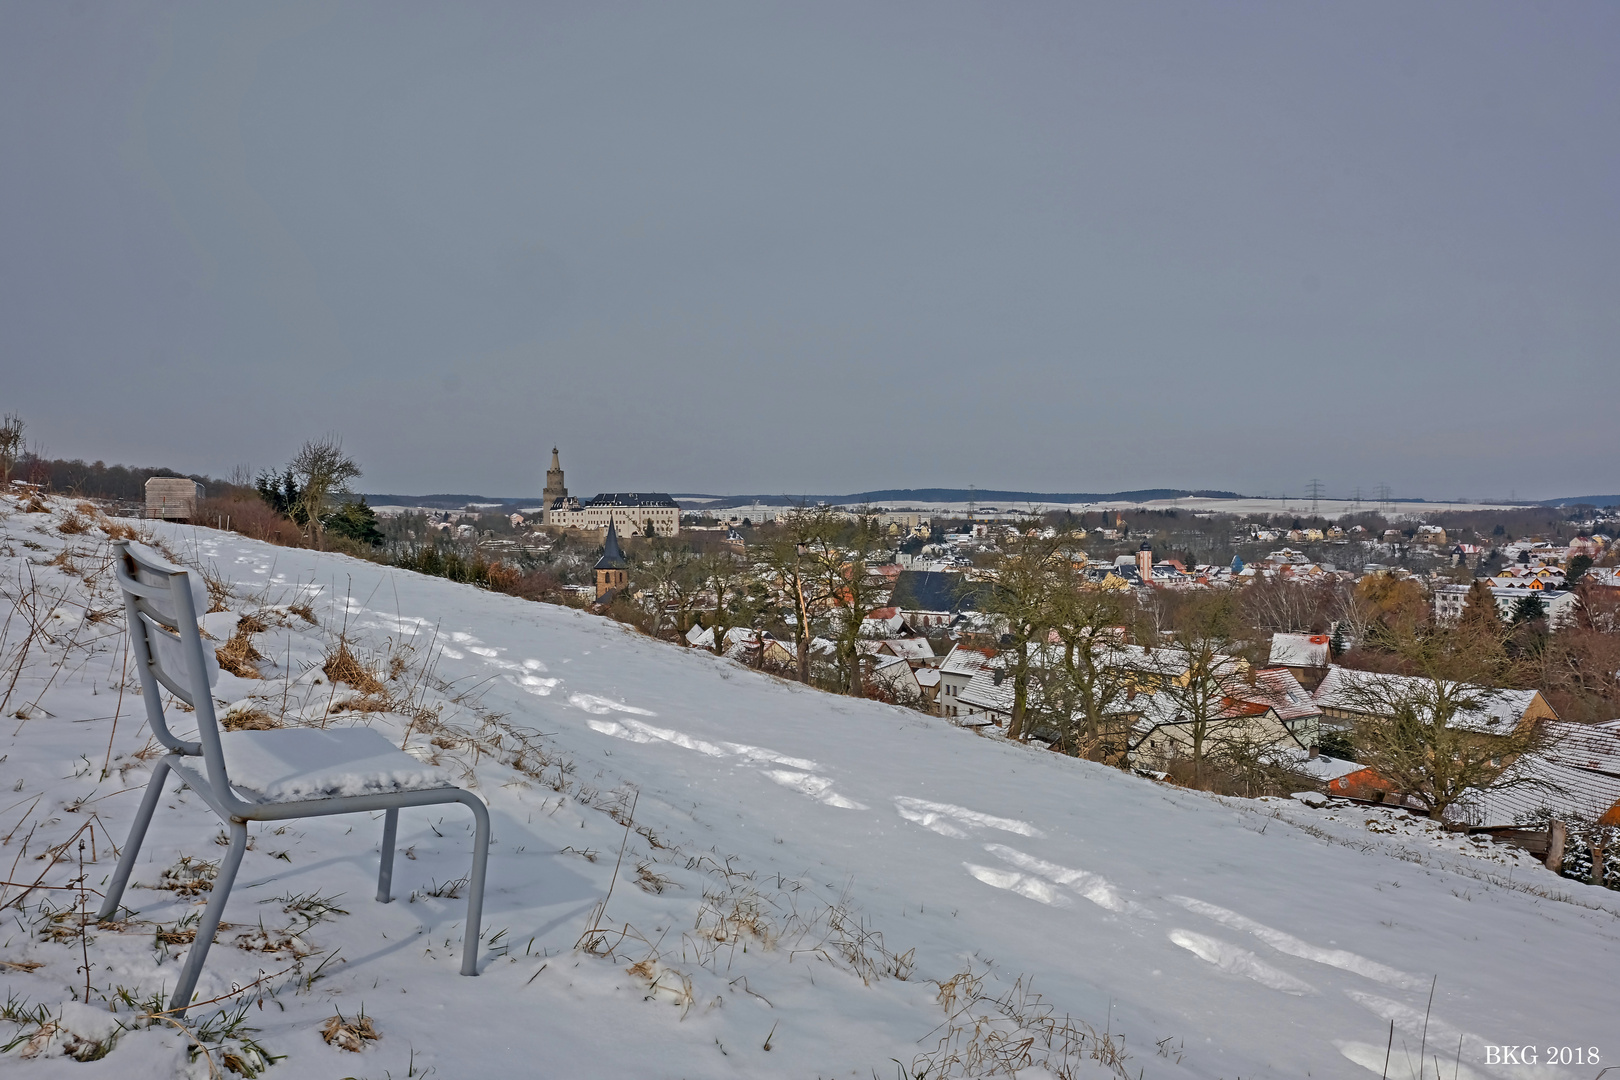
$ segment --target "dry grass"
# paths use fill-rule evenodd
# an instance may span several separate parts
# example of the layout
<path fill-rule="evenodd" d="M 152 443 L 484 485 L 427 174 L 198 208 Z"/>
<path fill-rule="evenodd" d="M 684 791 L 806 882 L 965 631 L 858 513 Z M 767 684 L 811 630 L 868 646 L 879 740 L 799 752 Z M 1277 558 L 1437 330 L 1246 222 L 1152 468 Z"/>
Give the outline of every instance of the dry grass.
<path fill-rule="evenodd" d="M 333 683 L 341 682 L 366 695 L 375 695 L 384 693 L 383 684 L 370 669 L 351 652 L 345 639 L 340 638 L 336 648 L 328 652 L 322 670 Z"/>
<path fill-rule="evenodd" d="M 193 896 L 212 890 L 219 866 L 217 862 L 209 862 L 182 855 L 178 861 L 163 872 L 158 887 L 186 896 Z"/>
<path fill-rule="evenodd" d="M 226 643 L 215 650 L 216 659 L 223 670 L 242 678 L 259 679 L 264 677 L 254 664 L 267 658 L 256 649 L 251 635 L 266 631 L 267 627 L 263 621 L 251 615 L 240 617 L 231 636 Z"/>
<path fill-rule="evenodd" d="M 37 495 L 33 495 L 22 508 L 21 512 L 30 514 L 35 513 L 49 513 L 49 508 Z"/>
<path fill-rule="evenodd" d="M 317 625 L 318 621 L 311 604 L 308 600 L 286 605 L 286 610 L 290 613 L 296 615 L 312 626 Z"/>
<path fill-rule="evenodd" d="M 1031 990 L 1027 977 L 1021 975 L 1002 995 L 992 995 L 985 987 L 989 972 L 976 972 L 971 968 L 937 984 L 937 1000 L 948 1016 L 934 1050 L 916 1057 L 905 1074 L 921 1080 L 951 1080 L 976 1077 L 1014 1077 L 1024 1070 L 1041 1070 L 1043 1074 L 1066 1080 L 1110 1074 L 1123 1080 L 1130 1080 L 1122 1037 L 1107 1030 L 1099 1035 L 1090 1025 L 1066 1015 L 1059 1016 L 1051 1005 Z"/>
<path fill-rule="evenodd" d="M 229 611 L 229 601 L 233 599 L 231 583 L 213 566 L 201 567 L 199 572 L 208 592 L 210 603 L 207 614 Z"/>
<path fill-rule="evenodd" d="M 325 1021 L 319 1029 L 324 1042 L 343 1050 L 359 1053 L 367 1041 L 380 1041 L 381 1035 L 370 1018 L 362 1010 L 354 1020 L 346 1019 L 340 1012 Z"/>
<path fill-rule="evenodd" d="M 85 518 L 74 512 L 70 512 L 58 525 L 58 532 L 63 535 L 78 535 L 89 531 L 92 527 L 92 521 Z"/>
<path fill-rule="evenodd" d="M 389 712 L 393 710 L 395 704 L 386 693 L 349 698 L 335 704 L 332 708 L 331 712 L 349 712 L 368 713 Z"/>
<path fill-rule="evenodd" d="M 226 731 L 248 731 L 276 729 L 282 726 L 278 718 L 254 704 L 239 703 L 225 714 L 219 720 Z"/>
<path fill-rule="evenodd" d="M 639 862 L 636 867 L 635 884 L 645 892 L 656 894 L 663 894 L 670 886 L 679 887 L 673 878 L 655 871 L 652 864 L 648 862 Z"/>
<path fill-rule="evenodd" d="M 141 535 L 136 527 L 124 521 L 113 519 L 103 519 L 98 527 L 112 540 L 139 540 Z"/>

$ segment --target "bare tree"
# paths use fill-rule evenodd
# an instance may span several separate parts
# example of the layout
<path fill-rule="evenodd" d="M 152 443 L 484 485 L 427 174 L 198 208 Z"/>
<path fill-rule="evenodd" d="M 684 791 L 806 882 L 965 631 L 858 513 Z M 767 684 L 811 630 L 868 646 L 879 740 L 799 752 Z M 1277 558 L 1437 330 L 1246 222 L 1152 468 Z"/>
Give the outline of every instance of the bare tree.
<path fill-rule="evenodd" d="M 674 610 L 674 632 L 683 636 L 692 624 L 693 615 L 702 597 L 704 582 L 698 558 L 685 543 L 661 537 L 649 541 L 636 564 L 636 576 L 643 585 L 646 601 L 654 610 L 650 614 L 653 637 L 662 636 L 665 618 Z"/>
<path fill-rule="evenodd" d="M 302 483 L 301 505 L 308 519 L 318 549 L 323 548 L 324 530 L 322 518 L 327 512 L 333 496 L 346 492 L 348 483 L 362 475 L 360 467 L 342 449 L 341 439 L 336 434 L 305 442 L 289 467 Z"/>
<path fill-rule="evenodd" d="M 1006 672 L 1013 685 L 1013 704 L 1006 737 L 1019 740 L 1029 737 L 1026 722 L 1033 671 L 1042 658 L 1036 652 L 1045 650 L 1056 619 L 1055 599 L 1072 585 L 1070 559 L 1065 552 L 1070 539 L 1066 532 L 1041 527 L 1038 520 L 1026 522 L 999 543 L 1001 549 L 988 572 L 988 588 L 981 593 L 980 609 L 1004 624 L 1002 656 Z"/>
<path fill-rule="evenodd" d="M 818 555 L 838 535 L 840 524 L 830 507 L 797 508 L 783 517 L 774 536 L 761 547 L 757 557 L 757 566 L 761 579 L 792 612 L 796 635 L 796 663 L 800 682 L 808 682 L 810 678 L 810 642 L 813 635 L 812 620 L 833 599 L 827 588 L 832 578 L 817 569 L 826 563 Z"/>
<path fill-rule="evenodd" d="M 713 631 L 713 650 L 716 655 L 724 654 L 726 646 L 725 638 L 732 627 L 746 624 L 750 614 L 747 608 L 748 595 L 751 579 L 748 564 L 728 551 L 722 551 L 701 556 L 696 563 L 696 573 L 708 594 L 709 619 L 707 628 Z"/>
<path fill-rule="evenodd" d="M 1102 761 L 1115 761 L 1124 750 L 1130 726 L 1116 706 L 1123 700 L 1130 685 L 1127 671 L 1115 661 L 1117 634 L 1126 616 L 1126 605 L 1118 593 L 1091 587 L 1071 570 L 1065 583 L 1054 593 L 1051 622 L 1063 648 L 1059 659 L 1042 670 L 1041 699 L 1060 733 L 1059 748 L 1069 753 Z"/>
<path fill-rule="evenodd" d="M 806 555 L 813 567 L 814 594 L 826 598 L 825 618 L 845 693 L 861 698 L 865 692 L 865 670 L 859 645 L 865 620 L 888 592 L 887 580 L 870 572 L 871 560 L 879 549 L 880 531 L 875 519 L 862 509 L 852 521 L 840 522 L 838 528 L 813 537 L 806 545 Z"/>
<path fill-rule="evenodd" d="M 1500 671 L 1464 631 L 1420 635 L 1401 631 L 1390 643 L 1413 675 L 1355 673 L 1344 680 L 1343 699 L 1361 718 L 1355 723 L 1356 758 L 1400 792 L 1413 798 L 1437 821 L 1471 792 L 1550 786 L 1530 772 L 1510 768 L 1519 757 L 1547 750 L 1551 741 L 1542 722 L 1490 713 L 1501 692 L 1481 684 Z"/>
<path fill-rule="evenodd" d="M 13 470 L 23 451 L 23 439 L 25 424 L 17 414 L 7 414 L 0 423 L 0 482 L 9 485 Z"/>
<path fill-rule="evenodd" d="M 1207 760 L 1224 736 L 1249 724 L 1249 717 L 1234 713 L 1229 700 L 1228 681 L 1245 669 L 1241 661 L 1235 658 L 1237 621 L 1233 599 L 1227 594 L 1207 594 L 1184 608 L 1172 643 L 1162 650 L 1167 667 L 1161 689 L 1182 719 L 1189 742 L 1195 784 L 1202 784 Z"/>

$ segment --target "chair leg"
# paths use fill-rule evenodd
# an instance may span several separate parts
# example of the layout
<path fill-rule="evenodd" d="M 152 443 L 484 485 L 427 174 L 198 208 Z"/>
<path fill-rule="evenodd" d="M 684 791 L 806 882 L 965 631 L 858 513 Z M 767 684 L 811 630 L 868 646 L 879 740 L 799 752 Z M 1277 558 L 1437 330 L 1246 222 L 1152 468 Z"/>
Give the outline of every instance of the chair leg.
<path fill-rule="evenodd" d="M 467 792 L 461 801 L 471 809 L 475 818 L 475 837 L 472 869 L 469 882 L 468 910 L 464 940 L 464 951 L 461 974 L 465 976 L 477 976 L 477 962 L 490 832 L 488 810 L 477 797 Z"/>
<path fill-rule="evenodd" d="M 124 848 L 109 884 L 101 907 L 96 916 L 98 922 L 108 919 L 115 914 L 132 871 L 156 806 L 160 798 L 170 769 L 169 761 L 166 757 L 159 760 L 131 827 Z"/>
<path fill-rule="evenodd" d="M 398 808 L 392 808 L 385 811 L 385 818 L 376 901 L 388 904 L 391 900 L 391 883 L 397 834 Z"/>
<path fill-rule="evenodd" d="M 211 897 L 206 907 L 194 941 L 187 955 L 168 1010 L 177 1019 L 182 1019 L 221 920 L 222 914 L 246 847 L 247 833 L 245 822 L 232 820 L 229 824 L 230 834 L 229 848 L 215 879 Z"/>

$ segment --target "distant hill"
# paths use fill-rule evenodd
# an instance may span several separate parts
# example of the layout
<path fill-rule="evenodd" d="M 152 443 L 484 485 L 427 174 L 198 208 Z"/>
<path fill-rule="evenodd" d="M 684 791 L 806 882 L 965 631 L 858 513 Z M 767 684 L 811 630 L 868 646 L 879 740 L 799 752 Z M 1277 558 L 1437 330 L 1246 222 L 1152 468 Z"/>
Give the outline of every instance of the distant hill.
<path fill-rule="evenodd" d="M 1596 507 L 1620 506 L 1620 495 L 1587 495 L 1589 496 L 1567 497 L 1540 501 L 1534 505 L 1553 507 L 1576 505 L 1590 505 Z"/>
<path fill-rule="evenodd" d="M 542 502 L 540 496 L 525 498 L 511 498 L 466 494 L 454 494 L 410 495 L 365 493 L 363 497 L 372 506 L 401 506 L 448 510 L 458 510 L 473 504 L 495 507 L 537 506 Z"/>
<path fill-rule="evenodd" d="M 782 506 L 823 503 L 831 505 L 890 504 L 968 502 L 971 498 L 981 504 L 1017 506 L 1116 501 L 1144 501 L 1190 497 L 1229 499 L 1244 497 L 1228 491 L 1172 489 L 1146 489 L 1107 493 L 1047 493 L 1026 491 L 951 489 L 882 489 L 842 495 L 753 495 L 719 496 L 701 493 L 674 493 L 674 499 L 702 500 L 702 509 L 722 509 L 751 505 Z M 475 504 L 509 507 L 540 505 L 541 496 L 517 498 L 464 494 L 405 495 L 368 493 L 364 496 L 371 505 L 390 505 L 452 510 Z"/>
<path fill-rule="evenodd" d="M 1112 501 L 1143 501 L 1193 497 L 1231 499 L 1244 497 L 1236 493 L 1216 490 L 1146 489 L 1107 493 L 1059 493 L 982 489 L 930 489 L 882 489 L 842 495 L 747 495 L 722 497 L 697 493 L 676 494 L 673 498 L 703 499 L 705 508 L 719 509 L 750 505 L 788 506 L 803 503 L 825 503 L 834 505 L 939 503 L 976 501 L 981 504 L 1037 505 L 1082 503 Z"/>

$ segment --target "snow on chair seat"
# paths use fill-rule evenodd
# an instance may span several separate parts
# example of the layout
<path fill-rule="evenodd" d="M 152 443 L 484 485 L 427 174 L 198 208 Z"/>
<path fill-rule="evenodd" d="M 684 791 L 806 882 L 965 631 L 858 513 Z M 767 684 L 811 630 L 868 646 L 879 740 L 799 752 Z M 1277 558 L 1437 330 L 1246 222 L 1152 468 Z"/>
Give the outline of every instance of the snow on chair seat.
<path fill-rule="evenodd" d="M 272 803 L 453 787 L 447 772 L 396 748 L 384 735 L 368 727 L 325 730 L 304 728 L 243 731 L 221 734 L 221 747 L 232 787 L 261 801 Z"/>

